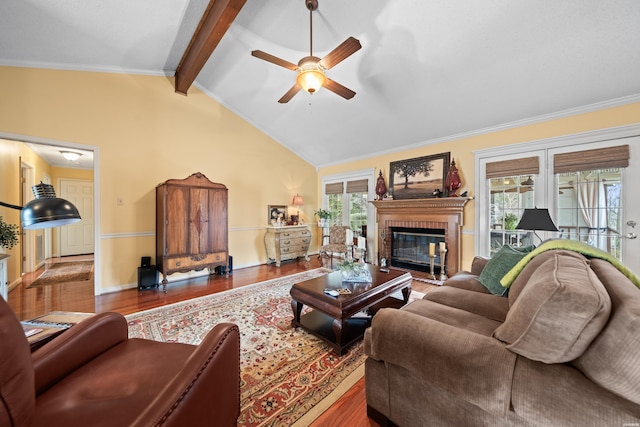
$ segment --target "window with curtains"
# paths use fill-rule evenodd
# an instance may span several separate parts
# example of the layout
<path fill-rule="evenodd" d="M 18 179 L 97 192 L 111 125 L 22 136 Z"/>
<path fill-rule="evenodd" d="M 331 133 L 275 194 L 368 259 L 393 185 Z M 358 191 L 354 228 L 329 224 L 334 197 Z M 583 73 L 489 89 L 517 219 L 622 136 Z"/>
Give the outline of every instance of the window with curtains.
<path fill-rule="evenodd" d="M 535 199 L 536 179 L 539 173 L 539 160 L 537 156 L 503 161 L 491 162 L 486 164 L 486 178 L 488 179 L 489 193 L 490 248 L 490 255 L 492 255 L 504 245 L 519 246 L 532 244 L 532 232 L 516 230 L 516 226 L 526 208 L 535 208 Z"/>
<path fill-rule="evenodd" d="M 332 214 L 330 225 L 336 224 L 347 225 L 354 231 L 357 236 L 362 230 L 362 226 L 367 224 L 368 215 L 367 214 L 368 188 L 369 179 L 360 179 L 334 183 L 329 183 L 325 185 L 325 194 L 327 199 L 328 209 Z"/>
<path fill-rule="evenodd" d="M 348 225 L 353 231 L 355 236 L 364 236 L 367 247 L 371 247 L 375 228 L 374 206 L 368 201 L 374 199 L 375 169 L 362 170 L 322 177 L 323 200 L 322 200 L 323 208 L 328 210 L 333 214 L 329 224 Z"/>
<path fill-rule="evenodd" d="M 563 238 L 582 241 L 599 248 L 621 259 L 622 249 L 622 170 L 628 166 L 630 154 L 628 144 L 606 148 L 565 153 L 554 154 L 554 172 L 557 184 L 558 208 L 557 225 Z"/>
<path fill-rule="evenodd" d="M 629 164 L 629 146 L 613 140 L 595 142 L 586 144 L 564 140 L 560 142 L 553 141 L 522 144 L 513 149 L 494 149 L 480 150 L 476 153 L 476 163 L 477 193 L 476 218 L 479 232 L 476 246 L 478 254 L 491 255 L 504 245 L 540 244 L 540 239 L 534 241 L 529 230 L 515 230 L 525 208 L 547 208 L 559 232 L 537 232 L 544 238 L 562 238 L 580 240 L 602 249 L 619 258 L 622 254 L 623 212 L 623 182 L 624 170 Z"/>

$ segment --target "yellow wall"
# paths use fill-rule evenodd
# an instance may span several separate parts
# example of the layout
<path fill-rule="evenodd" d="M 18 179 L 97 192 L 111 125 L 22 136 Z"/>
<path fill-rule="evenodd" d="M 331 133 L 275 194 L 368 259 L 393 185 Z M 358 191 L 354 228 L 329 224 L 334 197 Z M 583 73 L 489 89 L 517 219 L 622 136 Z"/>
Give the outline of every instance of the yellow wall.
<path fill-rule="evenodd" d="M 19 161 L 20 153 L 19 143 L 12 141 L 7 141 L 0 139 L 0 201 L 17 206 L 20 205 L 20 185 L 8 185 L 6 184 L 17 182 L 20 176 L 20 165 Z M 20 244 L 11 249 L 0 248 L 0 252 L 4 252 L 10 254 L 7 263 L 8 283 L 11 284 L 20 276 L 20 267 L 19 262 Z M 4 207 L 0 207 L 0 215 L 5 223 L 18 225 L 20 222 L 20 211 Z"/>
<path fill-rule="evenodd" d="M 109 290 L 137 282 L 137 268 L 141 256 L 155 256 L 155 239 L 148 234 L 155 232 L 155 186 L 169 178 L 183 178 L 200 171 L 213 181 L 225 184 L 229 190 L 229 243 L 235 266 L 252 265 L 266 262 L 263 238 L 268 204 L 289 205 L 295 192 L 301 194 L 306 201 L 300 212 L 305 220 L 311 221 L 315 205 L 317 176 L 315 168 L 194 87 L 186 96 L 174 94 L 172 79 L 163 77 L 0 67 L 0 81 L 4 82 L 0 107 L 0 132 L 97 147 L 99 155 L 100 219 L 100 287 Z M 125 202 L 120 207 L 116 202 L 119 197 Z"/>
<path fill-rule="evenodd" d="M 322 176 L 369 168 L 382 169 L 388 183 L 388 168 L 391 161 L 450 151 L 456 161 L 463 183 L 461 191 L 474 189 L 474 150 L 639 122 L 640 103 L 412 149 L 323 168 L 317 173 L 315 168 L 194 87 L 187 97 L 175 94 L 172 79 L 163 77 L 0 67 L 2 94 L 0 105 L 0 132 L 90 146 L 97 148 L 99 163 L 100 212 L 101 238 L 99 242 L 101 270 L 99 282 L 104 291 L 136 283 L 136 271 L 141 256 L 155 256 L 155 186 L 169 178 L 182 178 L 199 171 L 213 181 L 225 184 L 229 189 L 229 244 L 235 267 L 264 263 L 266 259 L 263 241 L 267 204 L 290 205 L 293 194 L 300 193 L 306 204 L 300 208 L 302 217 L 310 224 L 313 220 L 313 212 L 319 205 L 320 184 Z M 463 241 L 463 267 L 468 268 L 474 253 L 474 211 L 476 200 L 466 205 Z M 4 160 L 0 157 L 0 201 L 16 202 L 15 190 L 5 187 L 5 176 L 15 176 L 18 172 L 4 166 Z M 22 154 L 12 144 L 1 144 L 0 148 L 16 155 Z M 5 209 L 2 216 L 15 215 Z M 124 202 L 121 207 L 116 202 L 120 197 Z"/>
<path fill-rule="evenodd" d="M 525 142 L 624 125 L 632 124 L 640 122 L 640 103 L 627 105 L 529 125 L 460 139 L 456 139 L 409 150 L 400 151 L 386 155 L 373 157 L 320 169 L 317 191 L 321 194 L 321 179 L 325 176 L 368 168 L 375 168 L 382 171 L 388 186 L 389 182 L 389 164 L 393 161 L 447 152 L 451 152 L 451 156 L 455 161 L 463 184 L 458 194 L 468 190 L 472 196 L 475 184 L 474 173 L 474 150 Z M 462 267 L 469 270 L 474 254 L 474 211 L 477 201 L 472 200 L 465 205 L 462 241 Z"/>
<path fill-rule="evenodd" d="M 0 200 L 13 205 L 21 205 L 25 203 L 21 198 L 21 186 L 20 182 L 21 168 L 21 162 L 33 170 L 33 184 L 37 183 L 43 180 L 45 176 L 51 176 L 51 168 L 46 162 L 27 146 L 20 142 L 0 139 Z M 20 244 L 10 250 L 4 250 L 12 256 L 8 260 L 8 282 L 10 286 L 16 283 L 21 275 L 20 261 L 21 247 L 24 243 L 24 239 L 29 239 L 34 248 L 36 232 L 28 230 L 21 240 Z M 0 213 L 6 222 L 16 225 L 20 223 L 20 211 L 2 207 Z"/>

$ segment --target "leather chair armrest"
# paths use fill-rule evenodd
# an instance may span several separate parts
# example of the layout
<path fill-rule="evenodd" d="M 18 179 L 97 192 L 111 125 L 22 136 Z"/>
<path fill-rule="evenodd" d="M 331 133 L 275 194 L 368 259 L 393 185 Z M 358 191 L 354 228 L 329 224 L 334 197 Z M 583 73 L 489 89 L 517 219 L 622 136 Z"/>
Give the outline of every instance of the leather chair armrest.
<path fill-rule="evenodd" d="M 372 320 L 369 351 L 368 355 L 374 359 L 399 366 L 407 370 L 424 382 L 446 391 L 459 398 L 478 406 L 491 413 L 502 416 L 508 412 L 511 399 L 511 388 L 517 355 L 506 349 L 504 344 L 497 339 L 472 332 L 403 310 L 391 309 L 381 309 Z"/>
<path fill-rule="evenodd" d="M 472 262 L 471 271 L 473 275 L 479 276 L 486 265 L 490 258 L 486 257 L 479 256 L 475 256 Z"/>
<path fill-rule="evenodd" d="M 161 425 L 165 427 L 200 426 L 235 426 L 240 412 L 240 338 L 238 325 L 229 323 L 220 323 L 209 332 L 174 378 L 162 389 L 152 403 L 137 418 L 133 426 Z"/>
<path fill-rule="evenodd" d="M 101 313 L 82 321 L 37 350 L 32 355 L 35 377 L 36 395 L 41 394 L 58 381 L 87 362 L 116 345 L 128 339 L 128 328 L 126 320 L 123 316 L 117 313 Z"/>

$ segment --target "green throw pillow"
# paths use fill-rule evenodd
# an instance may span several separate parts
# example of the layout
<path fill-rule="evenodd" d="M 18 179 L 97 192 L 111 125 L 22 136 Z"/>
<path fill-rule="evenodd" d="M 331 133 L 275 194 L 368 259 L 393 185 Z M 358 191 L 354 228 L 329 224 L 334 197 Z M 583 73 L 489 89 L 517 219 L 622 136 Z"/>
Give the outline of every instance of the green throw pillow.
<path fill-rule="evenodd" d="M 500 281 L 504 275 L 508 273 L 521 259 L 534 249 L 534 246 L 516 247 L 512 247 L 508 245 L 504 245 L 499 250 L 487 263 L 479 276 L 479 280 L 491 294 L 504 296 L 509 291 L 501 285 Z"/>

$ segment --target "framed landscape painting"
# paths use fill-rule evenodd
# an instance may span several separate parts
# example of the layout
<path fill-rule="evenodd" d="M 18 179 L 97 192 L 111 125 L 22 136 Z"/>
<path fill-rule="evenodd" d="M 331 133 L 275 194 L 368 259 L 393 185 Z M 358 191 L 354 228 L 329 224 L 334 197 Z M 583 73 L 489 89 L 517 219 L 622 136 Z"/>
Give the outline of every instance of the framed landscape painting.
<path fill-rule="evenodd" d="M 390 188 L 394 199 L 434 198 L 440 191 L 442 196 L 447 196 L 448 192 L 445 187 L 445 181 L 448 171 L 450 163 L 450 152 L 404 160 L 392 162 L 390 164 Z"/>

